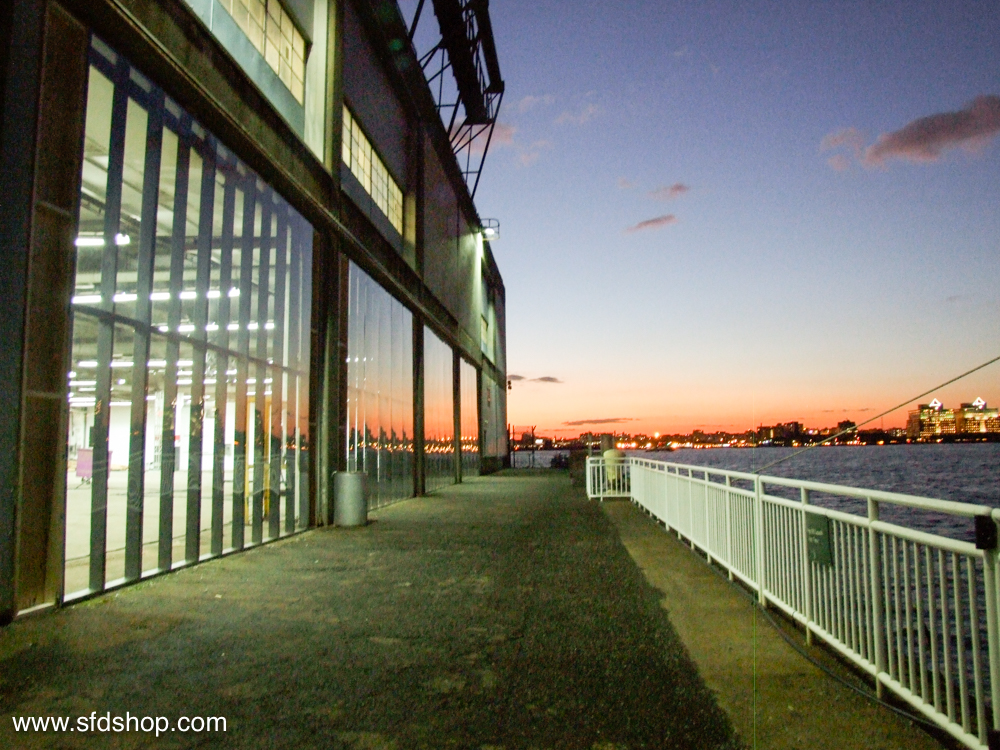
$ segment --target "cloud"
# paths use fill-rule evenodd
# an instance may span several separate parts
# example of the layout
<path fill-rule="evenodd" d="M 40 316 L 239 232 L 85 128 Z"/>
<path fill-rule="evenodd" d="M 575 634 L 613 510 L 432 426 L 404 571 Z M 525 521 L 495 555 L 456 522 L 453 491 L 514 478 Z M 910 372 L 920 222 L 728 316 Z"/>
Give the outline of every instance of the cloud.
<path fill-rule="evenodd" d="M 680 58 L 689 56 L 690 52 L 687 46 L 685 46 L 677 50 L 672 53 L 675 58 Z"/>
<path fill-rule="evenodd" d="M 887 159 L 898 158 L 916 162 L 929 162 L 938 160 L 944 150 L 958 146 L 974 151 L 981 149 L 1000 131 L 1000 95 L 978 96 L 962 110 L 936 114 L 914 120 L 899 130 L 879 136 L 875 143 L 865 151 L 863 160 L 866 165 L 882 165 Z"/>
<path fill-rule="evenodd" d="M 562 424 L 569 426 L 598 425 L 609 424 L 617 424 L 632 421 L 636 421 L 632 418 L 599 418 L 595 419 L 591 419 L 571 421 L 567 421 Z"/>
<path fill-rule="evenodd" d="M 541 376 L 543 377 L 534 378 L 530 381 L 533 382 L 561 384 L 564 382 L 559 379 L 555 377 L 551 376 Z"/>
<path fill-rule="evenodd" d="M 678 182 L 668 187 L 660 187 L 654 190 L 650 191 L 649 195 L 654 198 L 660 200 L 672 200 L 690 191 L 690 187 L 682 183 Z"/>
<path fill-rule="evenodd" d="M 543 150 L 552 146 L 551 141 L 545 140 L 539 140 L 534 142 L 526 148 L 522 148 L 518 156 L 521 165 L 526 167 L 529 166 L 538 160 Z"/>
<path fill-rule="evenodd" d="M 520 381 L 525 380 L 525 377 L 521 375 L 515 374 L 508 374 L 507 378 L 511 381 Z"/>
<path fill-rule="evenodd" d="M 980 152 L 1000 131 L 1000 96 L 984 95 L 976 98 L 961 110 L 934 114 L 914 120 L 898 130 L 879 135 L 874 143 L 866 147 L 864 135 L 854 127 L 828 134 L 821 142 L 821 150 L 846 148 L 857 161 L 867 167 L 884 166 L 889 159 L 899 159 L 921 163 L 939 161 L 944 151 L 957 146 L 971 152 Z M 828 164 L 837 171 L 843 171 L 851 163 L 845 155 L 839 154 L 828 159 Z"/>
<path fill-rule="evenodd" d="M 594 104 L 589 104 L 578 114 L 574 114 L 568 111 L 565 111 L 559 115 L 555 121 L 556 124 L 568 124 L 582 125 L 594 118 L 600 112 L 600 108 Z"/>
<path fill-rule="evenodd" d="M 522 98 L 516 106 L 517 111 L 522 114 L 530 110 L 539 105 L 544 106 L 550 105 L 555 101 L 555 97 L 549 94 L 538 96 L 529 95 Z"/>
<path fill-rule="evenodd" d="M 649 219 L 627 228 L 624 232 L 631 233 L 647 230 L 658 229 L 678 222 L 676 216 L 672 214 L 668 214 Z"/>
<path fill-rule="evenodd" d="M 850 167 L 850 160 L 844 154 L 837 154 L 828 158 L 827 162 L 830 167 L 836 171 L 841 172 L 848 170 Z"/>
<path fill-rule="evenodd" d="M 619 189 L 626 190 L 635 187 L 635 183 L 631 181 L 624 177 L 619 177 L 617 181 L 617 185 Z"/>
<path fill-rule="evenodd" d="M 823 138 L 820 147 L 821 151 L 824 151 L 844 147 L 849 148 L 857 158 L 861 158 L 862 153 L 865 143 L 865 137 L 863 133 L 854 127 L 848 128 L 829 134 Z"/>
<path fill-rule="evenodd" d="M 494 127 L 492 139 L 492 143 L 498 145 L 509 145 L 513 143 L 514 134 L 517 132 L 516 126 L 507 123 L 497 122 Z"/>

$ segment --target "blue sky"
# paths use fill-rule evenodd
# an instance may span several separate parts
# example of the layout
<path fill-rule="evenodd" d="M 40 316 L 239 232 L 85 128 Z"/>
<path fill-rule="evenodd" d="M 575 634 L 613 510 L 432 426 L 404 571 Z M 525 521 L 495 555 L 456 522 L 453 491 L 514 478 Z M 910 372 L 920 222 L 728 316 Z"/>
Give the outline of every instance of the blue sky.
<path fill-rule="evenodd" d="M 522 377 L 510 392 L 509 420 L 551 433 L 591 429 L 581 422 L 618 419 L 625 430 L 736 429 L 794 419 L 819 427 L 847 418 L 860 421 L 1000 353 L 1000 24 L 1000 7 L 994 2 L 903 3 L 557 2 L 493 0 L 490 10 L 507 93 L 476 201 L 482 216 L 500 219 L 502 237 L 493 247 L 507 286 L 508 372 Z M 980 397 L 1000 404 L 999 363 L 935 395 L 947 405 Z M 905 422 L 905 410 L 884 421 L 887 426 Z"/>

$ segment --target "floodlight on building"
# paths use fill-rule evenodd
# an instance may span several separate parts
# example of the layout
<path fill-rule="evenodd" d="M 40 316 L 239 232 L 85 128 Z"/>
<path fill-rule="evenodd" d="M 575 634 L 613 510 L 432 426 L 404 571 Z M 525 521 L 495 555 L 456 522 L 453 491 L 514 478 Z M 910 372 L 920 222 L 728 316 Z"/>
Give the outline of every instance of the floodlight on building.
<path fill-rule="evenodd" d="M 488 241 L 499 239 L 500 233 L 500 228 L 499 219 L 483 219 L 481 223 L 481 233 L 484 239 Z"/>

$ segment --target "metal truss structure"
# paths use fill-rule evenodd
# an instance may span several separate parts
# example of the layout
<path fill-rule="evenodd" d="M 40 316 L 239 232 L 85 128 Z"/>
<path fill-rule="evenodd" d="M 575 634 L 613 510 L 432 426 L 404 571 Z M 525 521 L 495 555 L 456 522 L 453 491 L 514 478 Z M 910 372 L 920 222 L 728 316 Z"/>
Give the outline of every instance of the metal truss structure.
<path fill-rule="evenodd" d="M 427 81 L 435 96 L 438 112 L 447 128 L 454 153 L 474 199 L 482 169 L 492 138 L 504 91 L 488 10 L 488 0 L 431 0 L 442 36 L 437 44 L 421 56 L 419 61 Z M 420 0 L 408 32 L 412 43 L 425 1 Z M 457 92 L 445 89 L 445 72 L 451 69 Z"/>

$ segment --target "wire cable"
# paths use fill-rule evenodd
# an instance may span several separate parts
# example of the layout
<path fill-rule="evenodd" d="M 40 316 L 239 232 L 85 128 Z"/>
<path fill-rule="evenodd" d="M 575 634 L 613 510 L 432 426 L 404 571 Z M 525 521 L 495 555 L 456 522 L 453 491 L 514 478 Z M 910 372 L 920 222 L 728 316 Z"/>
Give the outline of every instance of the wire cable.
<path fill-rule="evenodd" d="M 769 468 L 802 454 L 807 451 L 821 446 L 835 439 L 883 417 L 946 386 L 956 382 L 990 365 L 1000 361 L 1000 355 L 989 360 L 920 394 L 909 399 L 865 421 L 832 435 L 817 443 L 812 444 L 802 449 L 767 464 L 753 471 L 754 474 L 759 474 Z"/>

